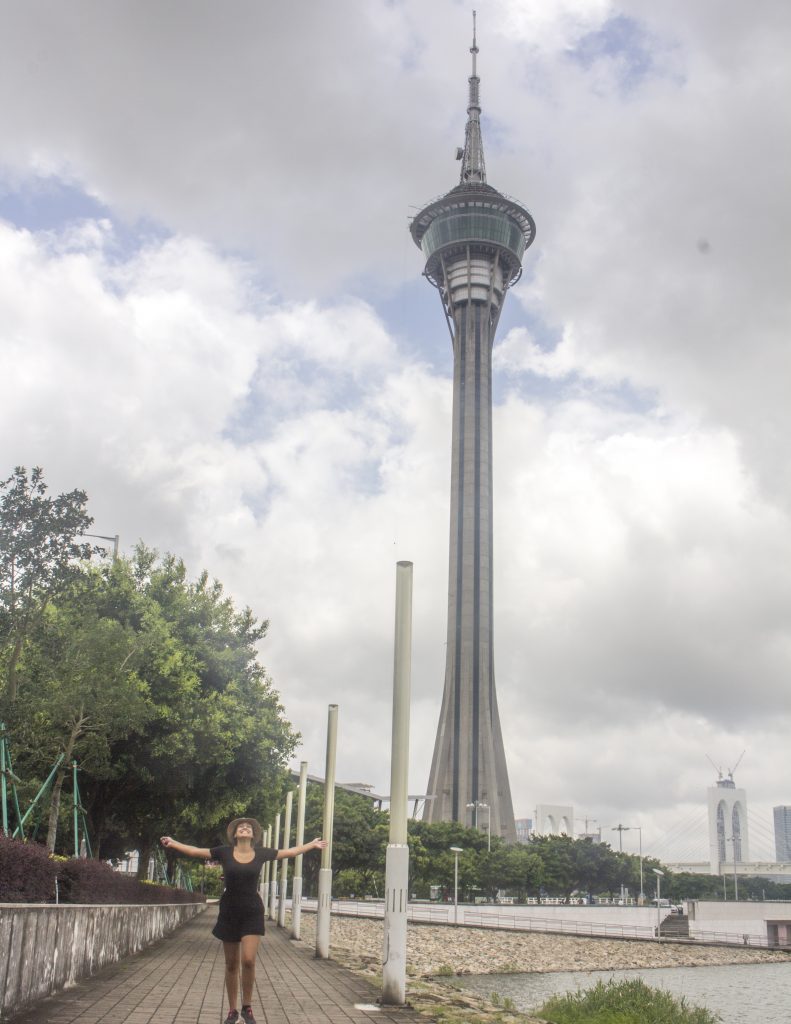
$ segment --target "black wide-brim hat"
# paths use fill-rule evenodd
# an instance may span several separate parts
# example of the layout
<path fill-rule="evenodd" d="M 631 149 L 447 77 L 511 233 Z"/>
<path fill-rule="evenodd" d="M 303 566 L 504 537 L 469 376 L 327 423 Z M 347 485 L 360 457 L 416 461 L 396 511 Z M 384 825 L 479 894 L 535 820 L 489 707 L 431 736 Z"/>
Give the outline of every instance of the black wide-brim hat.
<path fill-rule="evenodd" d="M 243 823 L 247 823 L 251 825 L 253 832 L 252 842 L 254 847 L 261 846 L 263 835 L 263 831 L 261 826 L 257 820 L 251 817 L 240 817 L 230 822 L 226 830 L 226 836 L 229 844 L 233 846 L 235 841 L 235 833 L 238 826 Z"/>

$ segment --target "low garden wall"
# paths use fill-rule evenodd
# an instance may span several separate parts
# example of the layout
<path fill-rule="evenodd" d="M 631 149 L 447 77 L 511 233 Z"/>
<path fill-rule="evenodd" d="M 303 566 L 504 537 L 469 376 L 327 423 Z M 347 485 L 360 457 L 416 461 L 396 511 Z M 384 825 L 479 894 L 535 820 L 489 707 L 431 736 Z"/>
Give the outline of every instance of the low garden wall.
<path fill-rule="evenodd" d="M 0 1021 L 112 963 L 138 952 L 206 909 L 206 903 L 142 905 L 38 905 L 1 903 L 0 908 Z"/>

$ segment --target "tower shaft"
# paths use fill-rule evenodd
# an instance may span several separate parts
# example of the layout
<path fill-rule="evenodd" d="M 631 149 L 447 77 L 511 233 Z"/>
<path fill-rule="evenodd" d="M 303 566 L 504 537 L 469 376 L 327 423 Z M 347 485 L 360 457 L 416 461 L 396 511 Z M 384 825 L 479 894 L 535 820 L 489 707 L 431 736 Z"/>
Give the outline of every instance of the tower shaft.
<path fill-rule="evenodd" d="M 521 258 L 535 236 L 535 224 L 528 210 L 487 184 L 480 125 L 479 81 L 476 64 L 478 50 L 474 29 L 465 146 L 456 153 L 462 164 L 459 185 L 420 211 L 411 222 L 411 235 L 426 257 L 425 276 L 439 291 L 453 342 L 454 366 L 449 581 L 446 671 L 439 725 L 432 760 L 424 818 L 430 822 L 455 821 L 487 827 L 510 843 L 517 839 L 494 681 L 493 614 L 492 347 L 505 292 L 521 275 Z M 480 821 L 479 810 L 490 815 Z"/>
<path fill-rule="evenodd" d="M 441 714 L 427 791 L 435 798 L 426 805 L 429 821 L 455 820 L 463 822 L 478 818 L 467 811 L 468 804 L 487 804 L 489 819 L 478 822 L 510 841 L 517 840 L 494 682 L 493 611 L 492 358 L 492 348 L 503 290 L 503 277 L 497 255 L 474 251 L 479 247 L 468 246 L 465 254 L 443 262 L 444 287 L 440 289 L 453 335 L 454 369 L 449 576 L 446 673 Z"/>

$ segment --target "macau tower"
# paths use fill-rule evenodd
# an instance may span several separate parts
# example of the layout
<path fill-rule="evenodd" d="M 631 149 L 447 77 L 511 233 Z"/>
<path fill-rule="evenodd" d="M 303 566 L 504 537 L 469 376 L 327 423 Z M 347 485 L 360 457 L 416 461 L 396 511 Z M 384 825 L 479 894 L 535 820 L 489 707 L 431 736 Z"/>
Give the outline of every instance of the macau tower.
<path fill-rule="evenodd" d="M 442 704 L 423 817 L 430 822 L 454 821 L 486 827 L 509 842 L 516 842 L 513 808 L 495 689 L 493 643 L 492 345 L 507 289 L 520 278 L 522 256 L 535 237 L 535 221 L 523 206 L 487 184 L 481 130 L 476 34 L 473 20 L 472 64 L 464 148 L 456 151 L 461 164 L 460 183 L 443 197 L 430 203 L 413 218 L 409 231 L 426 259 L 424 274 L 438 290 L 451 335 L 454 355 L 450 541 L 446 671 Z"/>

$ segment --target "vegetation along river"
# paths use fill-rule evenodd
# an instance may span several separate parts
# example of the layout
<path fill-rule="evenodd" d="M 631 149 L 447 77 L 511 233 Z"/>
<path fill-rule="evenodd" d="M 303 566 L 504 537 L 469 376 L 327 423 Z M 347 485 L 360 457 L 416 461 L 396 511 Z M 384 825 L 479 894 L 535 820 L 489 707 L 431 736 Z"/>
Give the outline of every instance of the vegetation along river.
<path fill-rule="evenodd" d="M 791 1024 L 791 962 L 699 967 L 683 967 L 636 970 L 492 974 L 465 976 L 456 982 L 458 987 L 490 999 L 493 993 L 504 999 L 512 1000 L 516 1008 L 523 1012 L 535 1012 L 549 996 L 590 988 L 599 980 L 641 978 L 650 986 L 664 988 L 677 997 L 683 996 L 691 1004 L 701 1005 L 720 1015 L 723 1024 Z"/>

